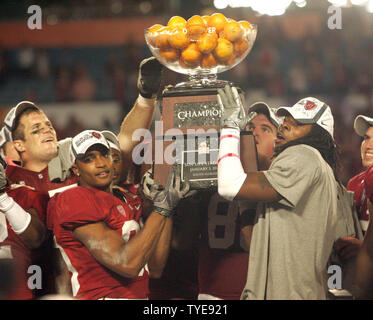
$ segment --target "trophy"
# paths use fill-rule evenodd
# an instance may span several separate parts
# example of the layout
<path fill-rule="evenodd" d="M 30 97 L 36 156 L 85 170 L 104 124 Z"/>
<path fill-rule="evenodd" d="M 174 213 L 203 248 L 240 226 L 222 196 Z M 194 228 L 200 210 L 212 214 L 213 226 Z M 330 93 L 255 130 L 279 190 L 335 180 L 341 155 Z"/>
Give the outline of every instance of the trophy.
<path fill-rule="evenodd" d="M 173 165 L 183 181 L 188 181 L 192 189 L 198 190 L 217 187 L 217 167 L 219 140 L 219 130 L 221 113 L 217 100 L 217 90 L 233 83 L 217 79 L 217 74 L 235 67 L 247 56 L 253 46 L 257 32 L 257 26 L 245 21 L 236 21 L 225 17 L 219 13 L 208 16 L 193 16 L 187 21 L 181 17 L 172 17 L 166 26 L 155 25 L 145 30 L 145 36 L 146 42 L 153 55 L 164 65 L 171 70 L 188 76 L 188 81 L 166 87 L 160 100 L 160 106 L 163 124 L 162 133 L 155 132 L 155 148 L 161 143 L 161 149 L 165 156 L 161 161 L 155 161 L 154 170 L 154 179 L 165 186 L 170 169 Z M 252 134 L 248 132 L 241 132 L 241 159 L 246 172 L 258 171 L 256 148 Z M 244 92 L 239 88 L 237 89 L 244 104 Z"/>

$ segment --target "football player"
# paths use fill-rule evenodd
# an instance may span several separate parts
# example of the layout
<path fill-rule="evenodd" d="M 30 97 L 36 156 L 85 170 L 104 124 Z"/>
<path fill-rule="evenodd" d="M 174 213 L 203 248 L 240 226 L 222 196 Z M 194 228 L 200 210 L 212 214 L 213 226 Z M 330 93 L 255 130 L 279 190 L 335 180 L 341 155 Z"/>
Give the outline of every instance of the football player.
<path fill-rule="evenodd" d="M 179 200 L 187 194 L 189 187 L 181 184 L 179 179 L 171 172 L 165 189 L 159 190 L 155 184 L 145 186 L 148 195 L 152 200 L 154 204 L 153 210 L 142 228 L 141 208 L 132 208 L 122 199 L 127 195 L 115 196 L 110 193 L 113 174 L 109 143 L 99 131 L 86 130 L 72 138 L 71 157 L 74 163 L 72 169 L 78 178 L 79 187 L 73 187 L 55 195 L 50 201 L 48 207 L 48 224 L 53 230 L 57 244 L 70 271 L 73 296 L 79 299 L 146 299 L 148 295 L 148 277 L 160 277 L 167 258 L 170 243 L 172 228 L 172 215 Z"/>
<path fill-rule="evenodd" d="M 249 253 L 254 213 L 256 209 L 256 204 L 235 201 L 229 202 L 216 193 L 210 197 L 208 201 L 204 201 L 205 212 L 201 212 L 203 218 L 202 236 L 199 248 L 199 299 L 218 300 L 218 299 L 239 300 L 246 281 L 247 270 L 249 261 Z M 275 114 L 274 110 L 262 101 L 251 105 L 248 111 L 248 123 L 246 129 L 253 134 L 258 156 L 258 163 L 259 169 L 267 169 L 272 161 L 275 141 L 280 120 Z"/>
<path fill-rule="evenodd" d="M 316 98 L 308 97 L 300 100 L 293 107 L 282 107 L 278 109 L 277 114 L 285 117 L 278 130 L 275 149 L 275 158 L 268 170 L 245 174 L 239 156 L 239 134 L 246 124 L 244 109 L 236 88 L 227 87 L 218 90 L 218 99 L 222 112 L 222 127 L 221 134 L 224 138 L 220 140 L 218 167 L 218 193 L 228 200 L 238 199 L 264 202 L 264 207 L 259 215 L 257 211 L 250 247 L 250 256 L 247 280 L 241 299 L 327 299 L 327 290 L 326 267 L 333 247 L 338 216 L 337 191 L 338 176 L 336 170 L 338 163 L 335 143 L 333 138 L 334 120 L 329 106 Z"/>
<path fill-rule="evenodd" d="M 7 261 L 12 265 L 13 282 L 9 290 L 1 299 L 17 300 L 22 299 L 22 300 L 35 298 L 32 289 L 28 284 L 28 278 L 30 277 L 29 268 L 32 264 L 31 259 L 31 250 L 39 247 L 43 242 L 45 235 L 45 227 L 42 221 L 46 214 L 48 197 L 30 189 L 30 188 L 23 186 L 11 190 L 5 175 L 6 162 L 0 156 L 0 258 L 3 262 Z"/>

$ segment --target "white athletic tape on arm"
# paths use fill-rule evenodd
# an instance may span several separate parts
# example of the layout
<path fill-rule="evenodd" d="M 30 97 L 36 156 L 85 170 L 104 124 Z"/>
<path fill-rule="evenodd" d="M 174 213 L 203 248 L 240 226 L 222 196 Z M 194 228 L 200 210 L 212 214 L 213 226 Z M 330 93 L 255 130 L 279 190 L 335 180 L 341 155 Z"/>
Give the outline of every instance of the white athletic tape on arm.
<path fill-rule="evenodd" d="M 23 233 L 31 222 L 31 215 L 27 212 L 21 207 L 10 197 L 5 193 L 0 196 L 0 211 L 4 212 L 7 219 L 14 232 L 17 234 Z"/>
<path fill-rule="evenodd" d="M 239 191 L 247 176 L 243 169 L 240 158 L 240 133 L 238 129 L 226 128 L 221 130 L 220 141 L 218 165 L 218 194 L 228 200 L 233 200 Z"/>
<path fill-rule="evenodd" d="M 141 106 L 143 107 L 150 108 L 154 107 L 155 105 L 156 98 L 145 98 L 139 94 L 138 98 L 137 99 L 137 103 Z"/>

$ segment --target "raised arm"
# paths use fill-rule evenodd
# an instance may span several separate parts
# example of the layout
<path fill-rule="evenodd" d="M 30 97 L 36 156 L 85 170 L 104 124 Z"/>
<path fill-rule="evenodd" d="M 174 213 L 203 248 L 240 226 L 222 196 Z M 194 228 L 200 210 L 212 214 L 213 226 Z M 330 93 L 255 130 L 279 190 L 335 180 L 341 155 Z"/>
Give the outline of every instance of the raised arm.
<path fill-rule="evenodd" d="M 85 225 L 75 228 L 73 232 L 74 236 L 85 245 L 92 255 L 102 264 L 113 271 L 123 276 L 132 278 L 137 276 L 142 268 L 149 262 L 149 271 L 151 276 L 153 268 L 156 275 L 160 275 L 167 259 L 172 230 L 172 222 L 171 217 L 178 202 L 188 191 L 188 188 L 182 188 L 180 184 L 176 181 L 173 170 L 170 175 L 165 190 L 158 190 L 154 185 L 150 187 L 149 192 L 154 202 L 153 211 L 147 219 L 143 229 L 139 232 L 127 242 L 118 233 L 111 229 L 103 222 L 99 222 Z"/>
<path fill-rule="evenodd" d="M 131 278 L 136 277 L 148 261 L 158 242 L 161 233 L 164 227 L 167 218 L 154 212 L 148 218 L 143 229 L 127 242 L 122 238 L 120 234 L 107 227 L 105 223 L 101 222 L 86 225 L 76 228 L 73 232 L 74 236 L 85 245 L 91 254 L 103 265 L 122 276 Z"/>
<path fill-rule="evenodd" d="M 176 208 L 180 200 L 190 196 L 196 192 L 194 191 L 189 191 L 189 183 L 182 184 L 180 176 L 176 176 L 174 170 L 171 171 L 166 188 L 162 193 L 157 192 L 157 183 L 155 183 L 153 178 L 152 169 L 149 169 L 145 174 L 142 180 L 142 189 L 145 196 L 152 201 L 154 205 L 153 209 L 162 214 L 167 214 L 169 218 L 165 225 L 156 248 L 148 263 L 150 277 L 155 278 L 160 278 L 167 261 L 168 256 L 171 245 L 171 240 L 173 236 L 173 223 L 175 218 L 171 217 L 176 213 Z M 175 181 L 172 184 L 171 181 Z"/>
<path fill-rule="evenodd" d="M 244 199 L 252 201 L 265 201 L 269 202 L 281 200 L 281 197 L 271 185 L 262 172 L 245 173 L 240 160 L 240 130 L 244 129 L 247 121 L 241 99 L 236 89 L 226 86 L 224 90 L 218 88 L 218 102 L 222 112 L 221 123 L 222 130 L 220 136 L 219 156 L 218 163 L 218 191 L 221 196 L 229 200 L 238 199 Z"/>
<path fill-rule="evenodd" d="M 160 86 L 163 66 L 162 66 L 155 57 L 151 57 L 142 61 L 139 68 L 138 82 L 137 84 L 139 92 L 139 95 L 133 107 L 126 117 L 123 120 L 118 138 L 124 159 L 126 165 L 127 164 L 131 163 L 131 154 L 133 149 L 139 142 L 132 139 L 133 134 L 135 130 L 140 128 L 149 129 L 152 122 L 155 109 L 156 96 Z"/>

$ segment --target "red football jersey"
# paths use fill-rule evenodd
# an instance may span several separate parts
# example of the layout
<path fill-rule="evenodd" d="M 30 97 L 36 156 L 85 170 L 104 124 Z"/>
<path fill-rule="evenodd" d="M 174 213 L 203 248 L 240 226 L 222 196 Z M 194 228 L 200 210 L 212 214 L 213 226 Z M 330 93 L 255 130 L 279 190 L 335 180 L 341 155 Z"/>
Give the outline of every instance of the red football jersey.
<path fill-rule="evenodd" d="M 58 189 L 62 187 L 77 183 L 77 177 L 74 175 L 70 175 L 65 181 L 59 182 L 51 182 L 49 178 L 48 167 L 47 167 L 40 172 L 31 171 L 16 165 L 8 165 L 6 171 L 7 177 L 11 183 L 24 185 L 32 187 L 39 192 L 46 194 L 51 190 Z M 32 252 L 32 257 L 33 263 L 40 266 L 43 274 L 42 276 L 43 282 L 42 289 L 35 291 L 38 296 L 55 293 L 55 287 L 53 271 L 53 263 L 50 258 L 54 249 L 53 246 L 52 235 L 48 233 L 47 240 L 43 243 L 42 247 Z"/>
<path fill-rule="evenodd" d="M 222 299 L 233 300 L 239 300 L 243 289 L 246 283 L 247 275 L 249 254 L 242 249 L 240 242 L 240 237 L 239 210 L 237 202 L 230 202 L 224 199 L 215 193 L 209 199 L 207 210 L 207 216 L 205 217 L 199 251 L 199 271 L 198 275 L 199 287 L 199 294 L 208 294 Z"/>
<path fill-rule="evenodd" d="M 127 203 L 108 193 L 96 189 L 80 187 L 75 187 L 58 194 L 51 199 L 48 206 L 48 226 L 53 228 L 56 241 L 70 273 L 74 298 L 81 299 L 117 298 L 138 299 L 145 299 L 148 295 L 148 273 L 145 267 L 135 279 L 123 277 L 113 272 L 98 262 L 83 244 L 74 237 L 73 232 L 75 228 L 91 223 L 103 222 L 110 228 L 122 235 L 126 242 L 140 230 L 139 216 L 136 211 L 132 210 Z"/>
<path fill-rule="evenodd" d="M 6 171 L 7 177 L 11 183 L 16 184 L 26 185 L 34 188 L 38 191 L 47 194 L 48 191 L 56 189 L 76 183 L 77 183 L 77 177 L 74 175 L 70 175 L 65 181 L 59 182 L 51 182 L 49 178 L 48 167 L 39 172 L 34 172 L 19 166 L 8 165 Z"/>
<path fill-rule="evenodd" d="M 365 233 L 367 229 L 369 221 L 369 212 L 367 206 L 367 194 L 365 186 L 366 180 L 366 170 L 350 179 L 347 186 L 347 190 L 354 192 L 354 201 L 355 205 L 363 232 Z M 372 180 L 371 178 L 368 180 Z"/>
<path fill-rule="evenodd" d="M 26 272 L 31 264 L 31 251 L 23 242 L 19 237 L 12 229 L 3 213 L 0 213 L 0 259 L 12 259 L 16 268 L 15 271 L 15 279 L 16 283 L 13 285 L 13 289 L 9 296 L 5 297 L 5 299 L 13 300 L 26 299 L 31 299 L 34 297 L 31 289 L 29 289 L 27 283 L 28 279 L 31 275 Z M 47 205 L 49 199 L 47 196 L 25 187 L 20 187 L 6 192 L 11 197 L 25 210 L 33 208 L 37 211 L 41 220 L 45 221 Z"/>

